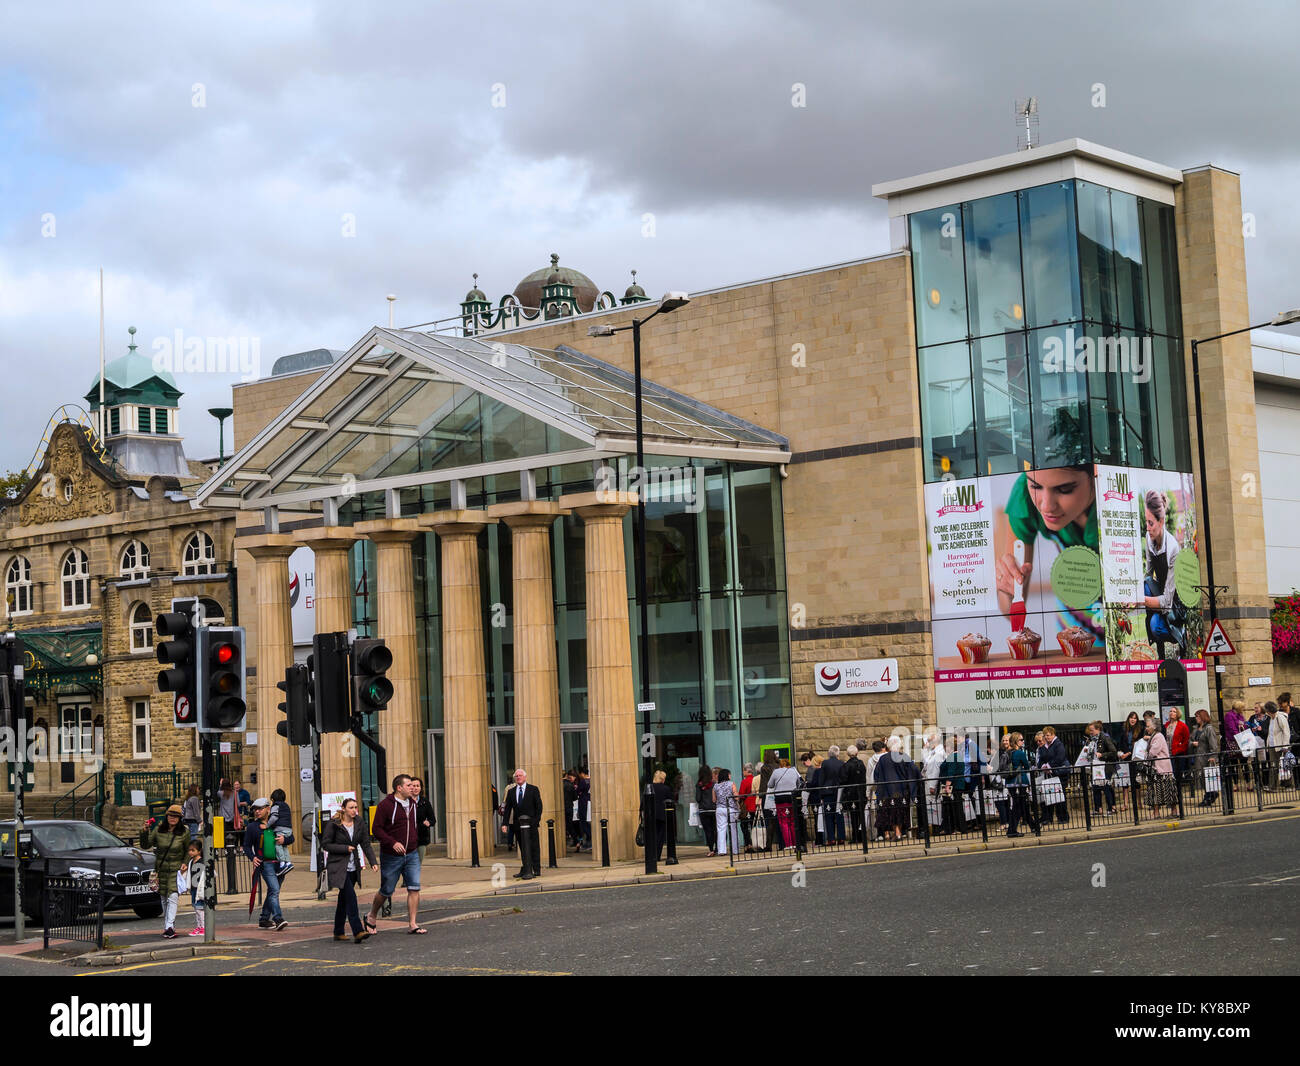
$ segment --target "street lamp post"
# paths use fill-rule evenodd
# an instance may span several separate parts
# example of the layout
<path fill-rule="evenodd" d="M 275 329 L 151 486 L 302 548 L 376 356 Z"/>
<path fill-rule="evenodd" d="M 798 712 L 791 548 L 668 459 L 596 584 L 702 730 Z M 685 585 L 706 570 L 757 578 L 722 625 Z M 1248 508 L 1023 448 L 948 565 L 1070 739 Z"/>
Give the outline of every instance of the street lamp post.
<path fill-rule="evenodd" d="M 1200 384 L 1199 345 L 1270 326 L 1282 326 L 1300 321 L 1300 308 L 1280 313 L 1268 322 L 1203 338 L 1191 340 L 1194 397 L 1203 513 L 1201 521 L 1202 539 L 1205 549 L 1207 587 L 1211 627 L 1217 622 L 1217 597 L 1219 591 L 1228 591 L 1226 586 L 1215 586 L 1210 535 L 1210 519 L 1204 431 Z M 1214 672 L 1218 723 L 1222 743 L 1226 743 L 1221 674 L 1216 665 Z"/>
<path fill-rule="evenodd" d="M 639 472 L 639 487 L 635 521 L 637 547 L 636 558 L 636 578 L 639 621 L 639 662 L 641 703 L 644 708 L 643 736 L 651 734 L 648 628 L 647 561 L 645 501 L 647 479 L 645 467 L 641 357 L 641 327 L 657 315 L 670 313 L 690 302 L 686 292 L 670 292 L 663 297 L 655 311 L 642 319 L 635 319 L 627 326 L 592 325 L 588 330 L 588 337 L 607 337 L 630 328 L 633 335 L 633 357 L 636 465 Z M 646 873 L 656 873 L 658 842 L 656 836 L 652 785 L 654 756 L 647 753 L 643 758 L 644 789 L 642 793 L 642 817 L 645 837 L 644 860 Z"/>

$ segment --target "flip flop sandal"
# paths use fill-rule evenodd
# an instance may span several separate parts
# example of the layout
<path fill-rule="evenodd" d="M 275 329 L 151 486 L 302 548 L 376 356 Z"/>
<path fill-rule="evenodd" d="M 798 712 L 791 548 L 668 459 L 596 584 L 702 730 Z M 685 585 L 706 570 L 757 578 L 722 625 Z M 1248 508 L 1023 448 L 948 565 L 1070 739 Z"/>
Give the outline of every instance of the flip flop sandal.
<path fill-rule="evenodd" d="M 428 933 L 427 929 L 421 926 L 416 927 L 408 930 L 409 935 L 424 935 Z"/>
<path fill-rule="evenodd" d="M 364 927 L 369 933 L 373 934 L 377 933 L 377 927 L 372 918 L 367 914 L 363 920 Z"/>

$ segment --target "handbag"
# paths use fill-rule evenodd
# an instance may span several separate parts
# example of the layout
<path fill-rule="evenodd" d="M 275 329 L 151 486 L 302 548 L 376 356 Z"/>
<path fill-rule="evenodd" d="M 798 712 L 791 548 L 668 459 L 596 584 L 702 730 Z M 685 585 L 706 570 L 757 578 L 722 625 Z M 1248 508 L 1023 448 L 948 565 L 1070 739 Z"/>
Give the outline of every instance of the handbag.
<path fill-rule="evenodd" d="M 1039 802 L 1046 806 L 1052 806 L 1065 802 L 1064 788 L 1059 778 L 1053 772 L 1043 776 L 1039 782 L 1037 792 Z"/>
<path fill-rule="evenodd" d="M 635 846 L 639 848 L 644 848 L 645 844 L 645 833 L 643 820 L 640 819 L 635 837 Z"/>
<path fill-rule="evenodd" d="M 156 870 L 150 870 L 148 882 L 150 891 L 156 893 L 160 893 L 160 880 Z"/>
<path fill-rule="evenodd" d="M 768 838 L 768 833 L 764 815 L 760 813 L 752 828 L 751 835 L 754 847 L 761 850 L 767 848 Z"/>

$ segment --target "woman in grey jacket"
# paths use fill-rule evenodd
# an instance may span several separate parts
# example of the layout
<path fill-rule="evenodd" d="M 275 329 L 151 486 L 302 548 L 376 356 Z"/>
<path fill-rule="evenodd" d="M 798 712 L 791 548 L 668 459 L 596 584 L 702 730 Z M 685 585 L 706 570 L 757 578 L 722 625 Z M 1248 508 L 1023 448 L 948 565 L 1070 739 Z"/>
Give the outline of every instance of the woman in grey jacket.
<path fill-rule="evenodd" d="M 357 800 L 350 797 L 326 825 L 322 834 L 321 847 L 326 854 L 327 885 L 339 891 L 334 920 L 334 940 L 339 941 L 347 940 L 343 930 L 345 917 L 350 925 L 355 943 L 360 943 L 371 935 L 364 927 L 359 914 L 355 889 L 360 880 L 360 869 L 367 864 L 373 872 L 379 870 L 365 822 L 360 815 Z"/>

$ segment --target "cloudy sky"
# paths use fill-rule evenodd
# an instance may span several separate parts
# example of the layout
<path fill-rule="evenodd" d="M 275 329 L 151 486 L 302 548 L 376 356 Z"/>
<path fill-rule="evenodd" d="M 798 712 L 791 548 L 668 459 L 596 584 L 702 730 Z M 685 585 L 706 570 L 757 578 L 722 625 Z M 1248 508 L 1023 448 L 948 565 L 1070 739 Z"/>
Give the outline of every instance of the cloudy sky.
<path fill-rule="evenodd" d="M 494 301 L 555 252 L 604 287 L 621 292 L 633 267 L 649 292 L 706 288 L 888 251 L 888 223 L 870 184 L 1014 150 L 1013 99 L 1038 97 L 1043 143 L 1078 136 L 1180 168 L 1210 162 L 1242 173 L 1244 210 L 1256 216 L 1247 251 L 1254 318 L 1300 304 L 1300 218 L 1295 209 L 1300 87 L 1294 48 L 1300 13 L 1293 3 L 946 2 L 667 0 L 568 7 L 527 2 L 225 2 L 78 4 L 49 1 L 7 8 L 0 40 L 0 350 L 9 402 L 0 418 L 0 470 L 25 466 L 52 411 L 85 395 L 97 377 L 97 268 L 105 268 L 108 358 L 124 352 L 129 324 L 147 355 L 158 337 L 245 337 L 258 343 L 265 373 L 276 356 L 313 347 L 347 348 L 386 313 L 385 293 L 396 292 L 399 323 L 453 315 L 475 272 Z M 214 454 L 217 434 L 206 408 L 228 403 L 232 374 L 180 375 L 189 454 Z M 806 107 L 792 107 L 793 84 L 805 85 Z"/>

